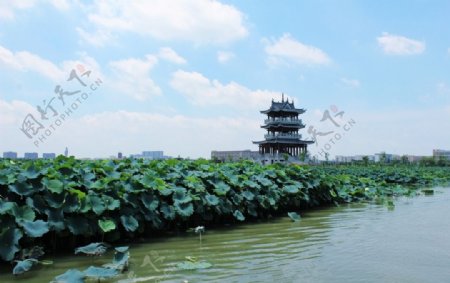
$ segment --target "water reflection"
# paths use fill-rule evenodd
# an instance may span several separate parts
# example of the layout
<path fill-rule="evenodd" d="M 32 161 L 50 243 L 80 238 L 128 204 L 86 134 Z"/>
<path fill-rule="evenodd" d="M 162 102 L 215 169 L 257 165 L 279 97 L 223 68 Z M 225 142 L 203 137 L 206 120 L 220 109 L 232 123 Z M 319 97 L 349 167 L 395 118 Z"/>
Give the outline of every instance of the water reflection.
<path fill-rule="evenodd" d="M 132 259 L 130 271 L 115 280 L 123 283 L 142 282 L 244 282 L 334 282 L 447 282 L 450 275 L 450 218 L 444 217 L 450 213 L 450 189 L 440 189 L 443 193 L 427 197 L 423 196 L 410 199 L 398 199 L 394 211 L 389 211 L 385 206 L 370 204 L 354 204 L 328 208 L 302 213 L 302 221 L 292 223 L 288 217 L 257 224 L 246 224 L 220 229 L 207 230 L 200 241 L 196 234 L 154 240 L 148 243 L 135 245 L 130 250 Z M 70 268 L 83 269 L 92 264 L 98 265 L 109 261 L 111 256 L 107 255 L 99 259 L 72 256 L 56 259 L 54 267 L 31 272 L 25 277 L 14 278 L 8 274 L 0 274 L 0 282 L 46 282 Z M 185 256 L 193 256 L 201 260 L 205 260 L 213 264 L 212 268 L 194 271 L 178 271 L 175 264 L 185 260 Z"/>

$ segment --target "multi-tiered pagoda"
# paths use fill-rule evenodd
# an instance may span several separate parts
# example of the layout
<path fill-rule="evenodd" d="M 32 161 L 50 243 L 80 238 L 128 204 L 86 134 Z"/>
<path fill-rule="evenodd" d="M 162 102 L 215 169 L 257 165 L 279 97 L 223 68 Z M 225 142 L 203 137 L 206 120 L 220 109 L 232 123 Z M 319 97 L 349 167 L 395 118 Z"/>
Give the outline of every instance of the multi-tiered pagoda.
<path fill-rule="evenodd" d="M 272 105 L 268 110 L 260 111 L 263 114 L 267 115 L 265 122 L 261 127 L 267 130 L 267 134 L 265 136 L 265 140 L 253 142 L 254 144 L 258 144 L 260 154 L 264 154 L 277 155 L 286 153 L 294 157 L 298 157 L 307 152 L 307 145 L 313 143 L 313 141 L 302 140 L 302 136 L 298 133 L 300 129 L 304 128 L 305 126 L 299 118 L 299 115 L 304 113 L 307 110 L 295 108 L 293 101 L 289 102 L 289 99 L 284 100 L 284 94 L 281 102 L 274 102 L 272 99 Z"/>

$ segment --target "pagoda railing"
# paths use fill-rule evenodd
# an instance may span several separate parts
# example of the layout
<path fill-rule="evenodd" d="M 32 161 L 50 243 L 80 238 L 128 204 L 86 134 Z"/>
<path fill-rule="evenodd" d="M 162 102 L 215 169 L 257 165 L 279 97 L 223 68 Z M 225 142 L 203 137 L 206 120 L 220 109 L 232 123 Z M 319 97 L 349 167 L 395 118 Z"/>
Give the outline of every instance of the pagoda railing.
<path fill-rule="evenodd" d="M 287 123 L 292 124 L 297 124 L 302 123 L 302 121 L 301 119 L 285 118 L 268 118 L 270 119 L 266 119 L 263 121 L 267 124 L 275 122 Z"/>
<path fill-rule="evenodd" d="M 301 134 L 294 134 L 281 133 L 277 134 L 265 134 L 264 136 L 266 140 L 281 138 L 282 139 L 300 139 L 302 138 Z"/>

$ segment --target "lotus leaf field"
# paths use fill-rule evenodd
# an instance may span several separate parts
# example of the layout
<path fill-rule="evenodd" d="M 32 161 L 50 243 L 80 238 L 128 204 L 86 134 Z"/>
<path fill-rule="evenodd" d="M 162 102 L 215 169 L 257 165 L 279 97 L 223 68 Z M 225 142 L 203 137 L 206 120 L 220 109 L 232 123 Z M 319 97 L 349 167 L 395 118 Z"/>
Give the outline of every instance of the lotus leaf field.
<path fill-rule="evenodd" d="M 450 167 L 390 166 L 373 165 L 365 166 L 321 166 L 275 165 L 263 166 L 247 161 L 236 163 L 216 163 L 201 159 L 193 161 L 175 159 L 159 161 L 133 159 L 119 160 L 78 160 L 61 156 L 52 160 L 0 160 L 0 260 L 6 262 L 31 258 L 23 255 L 42 247 L 46 253 L 62 249 L 68 251 L 91 242 L 123 243 L 172 231 L 185 231 L 191 227 L 216 225 L 261 219 L 290 212 L 290 217 L 303 209 L 324 205 L 356 201 L 375 201 L 392 204 L 392 196 L 418 194 L 423 188 L 450 183 Z M 26 269 L 32 261 L 25 261 L 22 268 Z"/>

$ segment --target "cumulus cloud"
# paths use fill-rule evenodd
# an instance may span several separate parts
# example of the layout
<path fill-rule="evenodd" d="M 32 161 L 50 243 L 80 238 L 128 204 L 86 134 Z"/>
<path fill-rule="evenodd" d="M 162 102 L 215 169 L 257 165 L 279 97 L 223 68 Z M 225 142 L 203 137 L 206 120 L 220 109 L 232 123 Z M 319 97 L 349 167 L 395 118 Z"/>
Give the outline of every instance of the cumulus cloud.
<path fill-rule="evenodd" d="M 37 55 L 31 53 L 27 51 L 14 52 L 0 45 L 0 64 L 19 71 L 34 71 L 48 78 L 55 81 L 62 78 L 63 74 L 61 70 L 55 65 L 50 61 L 42 58 Z"/>
<path fill-rule="evenodd" d="M 187 62 L 184 58 L 179 55 L 172 49 L 168 47 L 164 47 L 159 50 L 159 54 L 158 55 L 160 58 L 176 64 L 186 64 Z"/>
<path fill-rule="evenodd" d="M 266 43 L 265 51 L 268 56 L 268 62 L 271 64 L 288 64 L 291 62 L 298 64 L 305 65 L 324 65 L 328 64 L 332 61 L 327 54 L 319 48 L 302 43 L 293 38 L 290 34 L 285 34 L 277 40 L 264 40 Z"/>
<path fill-rule="evenodd" d="M 360 82 L 358 80 L 354 79 L 345 78 L 341 78 L 341 82 L 345 85 L 351 88 L 358 88 L 360 86 Z"/>
<path fill-rule="evenodd" d="M 15 0 L 13 1 L 0 1 L 0 20 L 14 20 L 16 17 L 16 13 L 21 10 L 24 10 L 32 8 L 39 2 L 38 0 Z M 66 0 L 47 0 L 45 1 L 40 1 L 41 2 L 48 3 L 59 10 L 68 10 L 70 7 L 70 1 Z"/>
<path fill-rule="evenodd" d="M 128 95 L 137 100 L 142 101 L 146 100 L 154 96 L 157 96 L 163 94 L 161 90 L 151 78 L 150 73 L 151 69 L 157 64 L 158 60 L 154 55 L 148 55 L 143 59 L 139 59 L 133 58 L 109 62 L 112 69 L 114 76 L 111 82 L 114 89 Z"/>
<path fill-rule="evenodd" d="M 9 139 L 0 139 L 0 149 L 19 151 L 22 155 L 23 151 L 52 152 L 62 153 L 66 145 L 71 153 L 79 157 L 108 157 L 120 151 L 127 155 L 141 152 L 145 150 L 164 150 L 167 155 L 197 158 L 195 157 L 209 157 L 211 150 L 249 149 L 255 146 L 250 141 L 261 138 L 262 134 L 258 124 L 262 121 L 237 117 L 209 117 L 201 118 L 182 115 L 170 115 L 154 113 L 123 111 L 106 112 L 83 116 L 78 118 L 70 117 L 59 127 L 37 149 L 33 144 L 19 129 L 25 114 L 29 112 L 33 107 L 25 102 L 17 101 L 8 102 L 0 100 L 0 130 Z M 91 145 L 93 140 L 101 147 Z"/>
<path fill-rule="evenodd" d="M 392 55 L 415 55 L 423 53 L 425 50 L 426 46 L 425 42 L 421 41 L 414 40 L 403 36 L 398 35 L 394 35 L 384 32 L 381 36 L 377 37 L 377 41 L 379 45 L 382 49 L 385 54 Z"/>
<path fill-rule="evenodd" d="M 226 63 L 235 57 L 235 54 L 231 52 L 225 51 L 218 51 L 217 54 L 217 59 L 219 63 Z"/>
<path fill-rule="evenodd" d="M 181 70 L 177 70 L 173 75 L 170 83 L 173 88 L 187 98 L 192 104 L 201 106 L 216 105 L 225 105 L 237 109 L 245 109 L 251 111 L 256 111 L 268 106 L 273 97 L 278 97 L 280 93 L 266 90 L 251 90 L 237 83 L 233 82 L 226 84 L 221 83 L 217 80 L 211 80 L 197 72 L 189 72 Z"/>
<path fill-rule="evenodd" d="M 132 1 L 102 0 L 96 2 L 89 10 L 88 19 L 90 26 L 78 28 L 79 34 L 85 40 L 99 44 L 100 38 L 94 38 L 92 34 L 101 34 L 103 43 L 111 38 L 112 33 L 129 32 L 162 40 L 181 40 L 193 42 L 197 44 L 222 44 L 231 42 L 247 37 L 248 31 L 244 24 L 244 14 L 233 6 L 214 0 L 170 0 Z"/>

